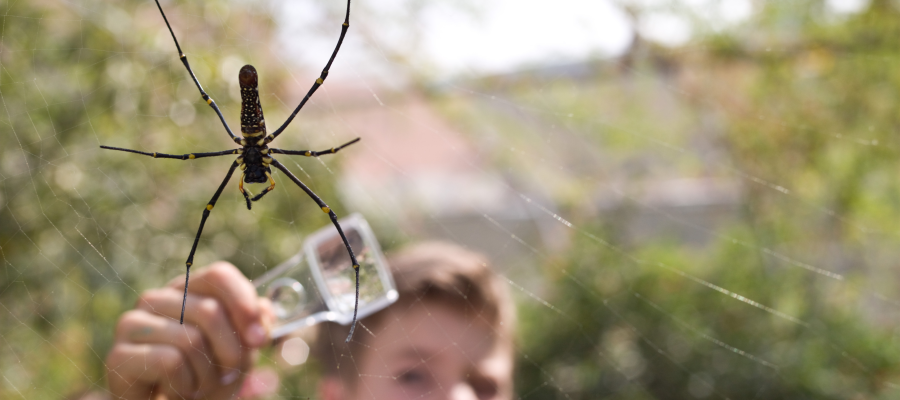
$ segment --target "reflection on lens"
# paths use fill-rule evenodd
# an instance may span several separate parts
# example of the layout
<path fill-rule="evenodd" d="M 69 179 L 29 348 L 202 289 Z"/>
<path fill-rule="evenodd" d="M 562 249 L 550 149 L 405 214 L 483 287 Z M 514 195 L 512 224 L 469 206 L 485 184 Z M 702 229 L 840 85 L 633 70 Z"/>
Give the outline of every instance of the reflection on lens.
<path fill-rule="evenodd" d="M 290 278 L 280 278 L 271 283 L 267 291 L 267 296 L 272 302 L 274 311 L 277 318 L 281 319 L 285 319 L 289 318 L 302 309 L 306 302 L 306 292 L 302 284 L 295 280 Z"/>

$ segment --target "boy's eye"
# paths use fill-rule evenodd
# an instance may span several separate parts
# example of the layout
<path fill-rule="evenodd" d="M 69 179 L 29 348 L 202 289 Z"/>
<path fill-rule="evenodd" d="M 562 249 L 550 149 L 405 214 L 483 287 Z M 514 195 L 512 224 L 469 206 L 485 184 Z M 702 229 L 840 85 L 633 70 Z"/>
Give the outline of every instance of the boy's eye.
<path fill-rule="evenodd" d="M 427 381 L 428 377 L 425 372 L 417 369 L 407 371 L 403 372 L 397 379 L 400 383 L 408 385 L 419 385 L 423 384 Z"/>

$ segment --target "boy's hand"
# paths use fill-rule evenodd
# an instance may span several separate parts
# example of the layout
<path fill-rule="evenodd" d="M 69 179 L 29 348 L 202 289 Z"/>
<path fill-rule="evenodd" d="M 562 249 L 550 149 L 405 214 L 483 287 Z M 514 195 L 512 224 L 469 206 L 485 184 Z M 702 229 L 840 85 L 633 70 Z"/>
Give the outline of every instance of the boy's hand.
<path fill-rule="evenodd" d="M 253 364 L 257 349 L 268 342 L 268 326 L 274 318 L 268 300 L 257 296 L 255 288 L 234 265 L 224 262 L 217 262 L 192 274 L 185 313 L 185 325 L 179 324 L 184 286 L 184 277 L 176 278 L 163 288 L 149 290 L 143 293 L 135 309 L 127 312 L 121 317 L 116 328 L 115 343 L 107 358 L 108 378 L 110 390 L 114 396 L 125 399 L 147 399 L 162 393 L 169 398 L 232 398 L 238 393 L 242 383 Z"/>

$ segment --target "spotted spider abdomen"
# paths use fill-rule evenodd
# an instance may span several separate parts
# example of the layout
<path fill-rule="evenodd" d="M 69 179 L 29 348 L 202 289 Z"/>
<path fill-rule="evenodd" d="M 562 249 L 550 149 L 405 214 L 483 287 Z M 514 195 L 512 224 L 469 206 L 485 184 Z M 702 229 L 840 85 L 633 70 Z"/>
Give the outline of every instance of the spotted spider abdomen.
<path fill-rule="evenodd" d="M 258 76 L 255 68 L 251 65 L 244 65 L 239 72 L 239 82 L 241 90 L 242 105 L 241 114 L 241 128 L 242 136 L 246 138 L 252 138 L 265 136 L 266 132 L 265 122 L 258 93 Z"/>

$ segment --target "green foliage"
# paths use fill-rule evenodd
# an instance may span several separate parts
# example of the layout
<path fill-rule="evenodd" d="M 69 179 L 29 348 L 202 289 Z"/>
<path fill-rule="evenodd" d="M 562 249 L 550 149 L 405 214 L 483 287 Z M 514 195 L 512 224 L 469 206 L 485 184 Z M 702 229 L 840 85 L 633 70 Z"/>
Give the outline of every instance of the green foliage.
<path fill-rule="evenodd" d="M 671 84 L 687 99 L 696 122 L 709 115 L 721 122 L 716 144 L 728 154 L 723 164 L 707 157 L 706 172 L 740 178 L 743 187 L 740 219 L 711 233 L 712 243 L 699 248 L 686 247 L 668 238 L 635 244 L 623 238 L 613 220 L 574 228 L 576 239 L 563 260 L 549 260 L 545 300 L 554 307 L 528 302 L 523 309 L 517 392 L 521 398 L 675 398 L 788 399 L 895 398 L 900 369 L 900 350 L 894 337 L 892 293 L 897 293 L 896 221 L 900 220 L 897 135 L 900 111 L 900 11 L 895 2 L 874 1 L 865 12 L 840 18 L 828 15 L 822 2 L 768 2 L 748 27 L 718 34 L 695 46 L 707 51 L 678 54 L 655 48 L 679 69 Z M 634 131 L 692 151 L 690 133 L 677 142 L 679 128 L 667 133 L 650 125 Z M 608 133 L 575 120 L 574 128 L 604 141 Z M 637 75 L 659 66 L 651 54 Z M 690 175 L 691 166 L 682 162 L 681 171 Z M 826 275 L 825 270 L 839 274 L 840 280 Z"/>
<path fill-rule="evenodd" d="M 716 254 L 693 253 L 667 246 L 647 246 L 629 255 L 600 245 L 588 235 L 580 235 L 567 259 L 551 270 L 552 294 L 546 298 L 555 310 L 534 306 L 523 309 L 522 352 L 518 381 L 521 396 L 537 398 L 674 398 L 720 397 L 735 398 L 847 398 L 862 394 L 869 398 L 891 398 L 890 377 L 896 375 L 900 349 L 888 334 L 863 325 L 854 311 L 854 304 L 828 304 L 827 312 L 818 313 L 813 309 L 826 305 L 830 293 L 848 290 L 846 283 L 810 282 L 807 271 L 765 269 L 756 250 L 738 245 L 721 245 Z M 772 305 L 776 312 L 767 311 L 753 304 Z M 728 288 L 727 294 L 709 287 Z"/>
<path fill-rule="evenodd" d="M 139 293 L 184 273 L 184 262 L 204 208 L 232 162 L 227 157 L 189 161 L 164 160 L 99 149 L 100 144 L 176 154 L 234 148 L 217 118 L 201 98 L 178 59 L 177 52 L 154 2 L 7 2 L 2 18 L 0 93 L 3 106 L 0 151 L 0 273 L 0 374 L 0 398 L 62 398 L 84 390 L 105 391 L 106 358 L 118 316 L 133 305 Z M 215 98 L 233 128 L 238 127 L 237 69 L 251 59 L 261 72 L 261 94 L 267 117 L 280 121 L 289 111 L 284 102 L 300 101 L 285 78 L 297 71 L 285 71 L 261 43 L 272 39 L 269 9 L 216 2 L 163 2 L 181 44 L 206 90 Z M 298 251 L 303 235 L 328 223 L 317 206 L 283 179 L 278 189 L 248 213 L 233 177 L 206 226 L 194 264 L 200 266 L 225 257 L 252 278 Z M 305 163 L 300 170 L 292 160 L 283 161 L 344 216 L 330 183 L 333 177 L 324 163 Z M 290 136 L 309 126 L 300 117 L 282 138 L 284 147 L 308 147 Z"/>

